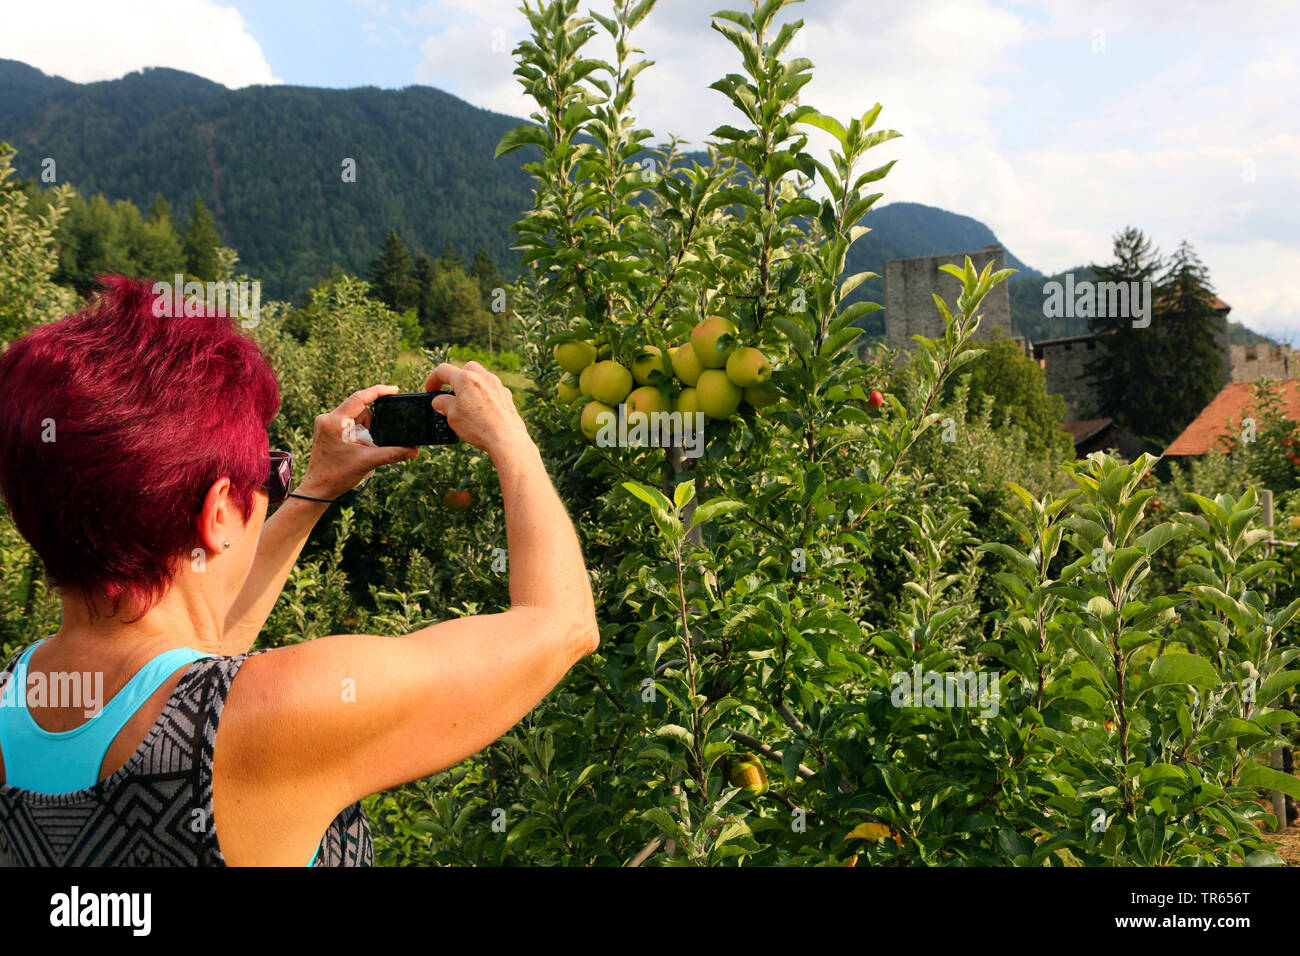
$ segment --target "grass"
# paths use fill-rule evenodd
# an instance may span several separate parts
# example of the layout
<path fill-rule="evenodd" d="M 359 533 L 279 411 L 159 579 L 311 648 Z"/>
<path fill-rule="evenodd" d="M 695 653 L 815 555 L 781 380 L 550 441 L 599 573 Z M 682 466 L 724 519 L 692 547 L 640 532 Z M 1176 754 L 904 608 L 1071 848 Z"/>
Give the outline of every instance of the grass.
<path fill-rule="evenodd" d="M 516 394 L 516 404 L 519 399 L 518 392 L 534 390 L 534 383 L 523 373 L 505 366 L 519 367 L 519 358 L 513 353 L 501 353 L 501 358 L 494 361 L 494 355 L 476 350 L 469 350 L 470 356 L 496 374 L 511 391 Z M 428 370 L 428 364 L 423 355 L 412 352 L 404 352 L 396 359 L 403 387 L 418 388 Z M 464 360 L 456 354 L 462 350 L 451 348 L 449 357 L 454 364 L 463 364 Z M 407 384 L 415 381 L 413 387 Z"/>

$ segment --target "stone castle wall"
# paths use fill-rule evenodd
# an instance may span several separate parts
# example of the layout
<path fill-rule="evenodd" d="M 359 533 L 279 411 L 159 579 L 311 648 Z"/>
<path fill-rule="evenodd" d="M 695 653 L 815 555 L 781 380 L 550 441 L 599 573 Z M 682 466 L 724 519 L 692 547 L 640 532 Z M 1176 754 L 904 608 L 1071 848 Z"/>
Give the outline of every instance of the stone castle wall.
<path fill-rule="evenodd" d="M 1005 249 L 993 244 L 976 252 L 892 260 L 885 263 L 884 283 L 886 347 L 907 351 L 914 347 L 913 335 L 937 338 L 944 334 L 944 322 L 931 297 L 936 293 L 954 308 L 961 287 L 959 279 L 939 270 L 945 263 L 961 267 L 967 254 L 978 271 L 991 261 L 995 270 L 1005 268 Z M 1096 417 L 1098 403 L 1094 384 L 1087 372 L 1087 364 L 1095 359 L 1098 346 L 1095 336 L 1080 335 L 1024 345 L 1044 370 L 1048 394 L 1061 394 L 1067 402 L 1066 421 Z M 1255 381 L 1265 378 L 1284 380 L 1300 376 L 1300 353 L 1293 353 L 1289 346 L 1241 346 L 1228 344 L 1227 305 L 1222 305 L 1216 337 L 1223 355 L 1225 381 Z M 975 339 L 990 340 L 998 328 L 1011 335 L 1010 296 L 1007 282 L 994 287 L 980 304 L 981 324 Z"/>
<path fill-rule="evenodd" d="M 944 321 L 931 296 L 938 293 L 955 312 L 955 301 L 962 287 L 959 279 L 940 270 L 941 265 L 950 264 L 962 267 L 967 254 L 978 272 L 992 260 L 994 272 L 1005 267 L 1005 249 L 997 245 L 985 247 L 978 252 L 949 255 L 890 260 L 886 262 L 884 275 L 886 346 L 891 349 L 909 349 L 915 346 L 912 335 L 939 338 L 944 334 Z M 988 340 L 998 327 L 1011 335 L 1009 287 L 1004 282 L 992 288 L 980 305 L 981 322 L 975 336 L 976 340 Z"/>
<path fill-rule="evenodd" d="M 1096 399 L 1093 382 L 1087 372 L 1087 364 L 1097 358 L 1097 343 L 1094 337 L 1089 336 L 1068 340 L 1059 340 L 1035 345 L 1033 354 L 1045 372 L 1047 393 L 1062 395 L 1066 401 L 1065 421 L 1096 418 Z"/>
<path fill-rule="evenodd" d="M 1229 346 L 1230 356 L 1230 381 L 1258 381 L 1262 379 L 1285 380 L 1300 376 L 1300 356 L 1293 352 L 1289 345 L 1269 346 L 1264 343 L 1251 346 L 1233 345 Z"/>

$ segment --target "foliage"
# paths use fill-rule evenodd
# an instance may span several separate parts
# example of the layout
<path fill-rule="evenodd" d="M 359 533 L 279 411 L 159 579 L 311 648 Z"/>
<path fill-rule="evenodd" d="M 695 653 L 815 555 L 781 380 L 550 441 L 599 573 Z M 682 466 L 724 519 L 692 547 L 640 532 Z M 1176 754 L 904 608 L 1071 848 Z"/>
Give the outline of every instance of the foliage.
<path fill-rule="evenodd" d="M 1199 414 L 1225 383 L 1225 362 L 1220 335 L 1227 342 L 1223 319 L 1217 312 L 1208 273 L 1187 242 L 1183 242 L 1167 266 L 1140 231 L 1130 227 L 1115 236 L 1113 265 L 1092 267 L 1099 282 L 1150 283 L 1150 311 L 1145 324 L 1135 326 L 1132 303 L 1124 315 L 1098 315 L 1090 320 L 1091 331 L 1099 334 L 1097 356 L 1086 369 L 1096 382 L 1094 392 L 1100 413 L 1138 435 L 1161 444 L 1168 444 Z"/>
<path fill-rule="evenodd" d="M 53 249 L 55 231 L 65 212 L 70 190 L 63 186 L 51 192 L 46 210 L 42 214 L 29 211 L 29 196 L 10 182 L 14 152 L 7 144 L 0 142 L 0 248 L 4 248 L 0 260 L 0 349 L 30 327 L 60 318 L 75 308 L 76 296 L 69 290 L 60 287 L 50 281 L 59 264 Z"/>
<path fill-rule="evenodd" d="M 972 493 L 1005 476 L 970 468 L 962 453 L 989 444 L 991 404 L 968 416 L 969 384 L 942 398 L 954 373 L 980 355 L 967 346 L 980 299 L 1000 276 L 955 269 L 964 287 L 941 341 L 919 343 L 917 365 L 874 415 L 864 392 L 887 378 L 888 355 L 861 366 L 847 349 L 853 321 L 871 310 L 841 303 L 863 277 L 839 278 L 859 218 L 874 199 L 861 190 L 888 168 L 857 176 L 863 153 L 892 133 L 871 133 L 877 111 L 844 125 L 796 103 L 808 65 L 779 61 L 797 26 L 772 27 L 779 1 L 714 21 L 738 50 L 746 71 L 718 82 L 751 125 L 718 129 L 713 166 L 683 163 L 669 143 L 652 178 L 626 159 L 644 136 L 625 112 L 641 62 L 627 36 L 649 4 L 584 19 L 564 0 L 528 11 L 535 35 L 519 47 L 519 74 L 539 103 L 535 124 L 506 136 L 501 148 L 538 147 L 536 203 L 517 229 L 534 277 L 516 293 L 535 392 L 528 409 L 593 560 L 603 647 L 508 738 L 452 772 L 374 802 L 392 861 L 410 852 L 435 862 L 667 863 L 990 863 L 1276 862 L 1258 836 L 1251 784 L 1276 784 L 1253 759 L 1279 741 L 1272 728 L 1288 717 L 1261 694 L 1244 710 L 1237 682 L 1250 665 L 1272 692 L 1287 661 L 1273 642 L 1289 620 L 1251 593 L 1254 503 L 1248 495 L 1137 533 L 1150 458 L 1128 467 L 1101 456 L 1066 470 L 1074 491 L 1015 492 L 1033 517 L 1000 516 L 1007 538 L 984 545 L 970 516 L 990 504 Z M 573 412 L 551 404 L 549 345 L 578 333 L 626 360 L 640 341 L 667 346 L 708 313 L 724 314 L 774 361 L 782 403 L 709 428 L 706 455 L 692 462 L 661 450 L 593 447 L 577 438 Z M 974 708 L 896 705 L 893 684 L 917 666 L 926 674 L 987 673 L 1008 689 L 991 715 Z M 1183 575 L 1193 595 L 1154 593 L 1147 568 L 1163 547 L 1195 538 Z M 767 761 L 772 788 L 760 798 L 729 786 L 727 764 L 751 751 Z M 829 165 L 805 155 L 801 120 L 829 129 L 841 146 Z M 972 445 L 946 449 L 936 427 L 949 407 L 961 410 Z M 600 28 L 615 40 L 616 63 L 591 62 L 581 47 Z M 896 839 L 846 842 L 865 823 L 883 824 Z M 900 600 L 890 605 L 871 584 L 901 572 Z M 1186 624 L 1175 628 L 1168 611 L 1187 602 Z M 816 176 L 829 199 L 807 195 Z M 1013 424 L 1002 441 L 1027 440 Z M 947 453 L 946 473 L 930 465 Z"/>
<path fill-rule="evenodd" d="M 1300 460 L 1300 424 L 1285 415 L 1285 384 L 1264 380 L 1249 385 L 1254 393 L 1251 404 L 1234 423 L 1222 450 L 1231 456 L 1241 470 L 1250 476 L 1259 487 L 1268 488 L 1279 494 L 1295 490 L 1300 484 Z"/>
<path fill-rule="evenodd" d="M 1065 400 L 1059 395 L 1048 395 L 1044 371 L 1026 355 L 1022 346 L 999 331 L 994 338 L 982 345 L 984 355 L 960 377 L 969 387 L 971 399 L 968 415 L 975 414 L 983 400 L 991 402 L 993 411 L 1004 421 L 1024 430 L 1027 449 L 1032 452 L 1054 454 L 1058 460 L 1073 454 L 1073 446 L 1069 436 L 1059 428 L 1065 416 Z M 947 397 L 951 397 L 957 383 L 949 382 Z"/>
<path fill-rule="evenodd" d="M 218 281 L 225 278 L 219 257 L 220 238 L 211 215 L 202 199 L 195 199 L 186 229 L 182 237 L 182 250 L 186 272 L 202 281 Z"/>
<path fill-rule="evenodd" d="M 478 250 L 472 271 L 468 272 L 450 248 L 436 261 L 421 253 L 412 263 L 408 248 L 395 231 L 390 231 L 378 256 L 372 261 L 368 274 L 372 296 L 398 312 L 415 311 L 419 343 L 431 347 L 444 344 L 491 348 L 509 337 L 512 327 L 504 315 L 493 316 L 493 312 L 503 312 L 505 304 L 505 281 L 486 252 Z M 417 339 L 408 332 L 407 339 Z"/>
<path fill-rule="evenodd" d="M 87 200 L 72 192 L 67 213 L 56 232 L 60 264 L 54 281 L 72 286 L 79 295 L 87 295 L 97 287 L 96 277 L 111 272 L 138 277 L 172 280 L 174 275 L 185 271 L 186 263 L 169 209 L 156 205 L 146 220 L 134 204 L 124 199 L 110 204 L 101 194 Z"/>
<path fill-rule="evenodd" d="M 409 392 L 420 386 L 412 372 L 401 372 L 397 361 L 402 335 L 400 319 L 387 308 L 369 297 L 367 284 L 345 275 L 327 280 L 311 292 L 306 305 L 297 309 L 278 302 L 262 303 L 260 321 L 253 334 L 275 370 L 280 384 L 281 410 L 269 429 L 272 446 L 291 451 L 299 462 L 307 459 L 315 416 L 334 407 L 353 391 L 375 384 L 404 384 Z M 289 327 L 305 331 L 305 341 L 285 332 Z"/>

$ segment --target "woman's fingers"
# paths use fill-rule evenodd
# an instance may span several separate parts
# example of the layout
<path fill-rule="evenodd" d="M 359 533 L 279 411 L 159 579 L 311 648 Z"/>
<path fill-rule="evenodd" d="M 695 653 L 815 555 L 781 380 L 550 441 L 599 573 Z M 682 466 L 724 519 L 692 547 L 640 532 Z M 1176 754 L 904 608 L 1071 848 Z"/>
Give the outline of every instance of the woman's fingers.
<path fill-rule="evenodd" d="M 354 392 L 336 408 L 335 412 L 346 418 L 357 419 L 374 400 L 384 395 L 399 393 L 399 388 L 394 385 L 375 385 L 368 388 Z"/>
<path fill-rule="evenodd" d="M 419 456 L 419 448 L 411 446 L 378 446 L 372 450 L 367 447 L 371 460 L 370 465 L 371 469 L 384 465 L 412 459 Z"/>
<path fill-rule="evenodd" d="M 457 384 L 464 376 L 464 370 L 449 363 L 444 362 L 437 366 L 430 374 L 426 380 L 424 390 L 428 392 L 438 392 L 445 386 L 450 386 L 453 391 L 457 390 Z M 466 369 L 470 365 L 476 363 L 467 363 Z"/>

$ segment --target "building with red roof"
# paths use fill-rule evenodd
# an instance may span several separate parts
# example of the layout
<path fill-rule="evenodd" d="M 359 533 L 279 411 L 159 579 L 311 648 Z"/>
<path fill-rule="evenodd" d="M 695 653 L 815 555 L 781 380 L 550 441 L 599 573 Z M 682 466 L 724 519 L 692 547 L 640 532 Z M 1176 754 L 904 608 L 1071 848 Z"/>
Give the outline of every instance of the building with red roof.
<path fill-rule="evenodd" d="M 1242 420 L 1258 410 L 1258 390 L 1256 382 L 1234 381 L 1226 385 L 1205 408 L 1164 451 L 1164 456 L 1198 456 L 1223 447 L 1224 441 L 1241 427 Z M 1274 383 L 1280 392 L 1283 415 L 1290 420 L 1300 420 L 1300 378 Z"/>

